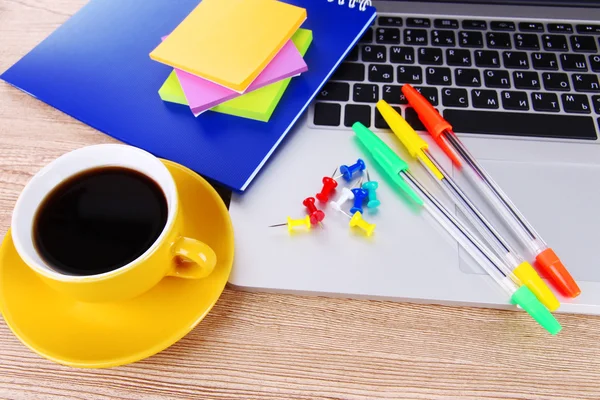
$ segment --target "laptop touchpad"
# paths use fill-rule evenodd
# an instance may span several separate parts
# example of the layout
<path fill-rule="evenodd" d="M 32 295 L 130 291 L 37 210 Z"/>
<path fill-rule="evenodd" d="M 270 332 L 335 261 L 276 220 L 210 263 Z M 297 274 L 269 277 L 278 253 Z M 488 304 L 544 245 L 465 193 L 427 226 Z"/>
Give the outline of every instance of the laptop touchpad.
<path fill-rule="evenodd" d="M 600 281 L 600 268 L 597 268 L 600 242 L 598 233 L 600 228 L 600 167 L 591 165 L 536 163 L 526 163 L 482 160 L 482 164 L 511 199 L 550 247 L 554 249 L 576 280 L 585 281 Z M 468 192 L 481 208 L 485 211 L 491 210 L 473 190 L 469 182 L 459 172 L 454 171 L 455 178 Z M 469 273 L 484 273 L 476 263 L 468 263 L 463 260 L 469 257 L 461 248 L 460 270 Z M 531 258 L 515 240 L 513 236 L 508 235 L 510 242 L 531 262 Z M 492 211 L 485 214 L 492 215 L 491 221 L 497 226 L 501 225 L 497 216 Z M 508 234 L 508 230 L 501 226 L 502 233 Z"/>

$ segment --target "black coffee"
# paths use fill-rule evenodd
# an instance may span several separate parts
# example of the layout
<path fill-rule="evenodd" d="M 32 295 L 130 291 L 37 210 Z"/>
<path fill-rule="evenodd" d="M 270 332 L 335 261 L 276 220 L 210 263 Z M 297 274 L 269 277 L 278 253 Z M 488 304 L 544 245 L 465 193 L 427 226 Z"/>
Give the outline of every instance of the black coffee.
<path fill-rule="evenodd" d="M 45 261 L 57 271 L 72 275 L 91 275 L 103 273 L 122 267 L 142 255 L 156 240 L 165 226 L 168 212 L 166 198 L 160 186 L 150 178 L 134 170 L 118 167 L 108 167 L 89 170 L 72 177 L 59 185 L 45 198 L 38 210 L 34 224 L 34 241 L 38 252 Z"/>

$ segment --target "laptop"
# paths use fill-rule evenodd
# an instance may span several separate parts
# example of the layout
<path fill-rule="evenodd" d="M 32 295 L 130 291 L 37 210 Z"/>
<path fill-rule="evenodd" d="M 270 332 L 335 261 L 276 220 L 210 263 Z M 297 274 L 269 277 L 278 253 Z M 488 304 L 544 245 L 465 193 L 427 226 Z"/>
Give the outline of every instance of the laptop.
<path fill-rule="evenodd" d="M 380 98 L 395 106 L 415 129 L 422 131 L 423 127 L 400 93 L 401 84 L 409 83 L 418 88 L 452 124 L 459 136 L 558 255 L 580 285 L 583 294 L 574 299 L 561 298 L 560 312 L 600 315 L 600 261 L 597 250 L 600 239 L 600 92 L 600 1 L 491 0 L 487 1 L 375 1 L 379 18 L 341 64 L 309 110 L 245 194 L 234 194 L 230 208 L 236 235 L 235 266 L 229 281 L 235 287 L 251 290 L 454 305 L 511 308 L 504 293 L 432 219 L 410 207 L 383 180 L 377 169 L 367 165 L 371 180 L 380 180 L 378 194 L 381 204 L 376 213 L 365 212 L 365 219 L 377 224 L 375 234 L 368 239 L 348 227 L 348 217 L 322 204 L 326 219 L 308 233 L 289 235 L 285 226 L 268 227 L 307 215 L 302 200 L 321 191 L 321 179 L 343 164 L 348 165 L 365 156 L 354 139 L 350 127 L 356 120 L 364 123 L 401 154 L 406 161 L 410 159 L 374 107 Z M 501 232 L 512 238 L 492 210 L 462 178 L 428 135 L 423 132 L 432 152 L 455 177 Z M 451 202 L 441 193 L 420 166 L 411 161 L 411 171 L 454 212 Z"/>

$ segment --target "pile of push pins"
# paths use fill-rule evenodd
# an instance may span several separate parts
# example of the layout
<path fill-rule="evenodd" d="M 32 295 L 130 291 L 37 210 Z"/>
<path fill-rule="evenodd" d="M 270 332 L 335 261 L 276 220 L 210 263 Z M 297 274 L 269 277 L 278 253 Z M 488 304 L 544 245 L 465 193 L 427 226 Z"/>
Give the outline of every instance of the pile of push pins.
<path fill-rule="evenodd" d="M 368 236 L 372 235 L 377 225 L 367 222 L 363 217 L 364 212 L 363 205 L 372 210 L 380 206 L 380 202 L 377 198 L 378 183 L 371 180 L 365 162 L 359 158 L 356 163 L 349 166 L 343 165 L 336 169 L 331 177 L 327 176 L 322 179 L 323 186 L 320 192 L 313 197 L 305 198 L 302 204 L 306 207 L 307 215 L 301 219 L 293 219 L 287 216 L 287 222 L 269 226 L 272 227 L 287 226 L 290 233 L 300 229 L 309 230 L 314 226 L 318 225 L 322 227 L 322 222 L 325 218 L 325 212 L 317 207 L 317 201 L 324 205 L 330 202 L 332 208 L 350 218 L 349 227 L 354 228 L 359 228 Z M 338 179 L 343 179 L 349 187 L 341 187 L 341 193 L 336 201 L 330 201 L 339 185 Z M 343 208 L 347 202 L 353 202 L 348 214 Z M 363 174 L 366 174 L 367 181 L 363 183 Z M 338 168 L 340 173 L 336 175 Z M 356 184 L 351 183 L 357 180 Z"/>

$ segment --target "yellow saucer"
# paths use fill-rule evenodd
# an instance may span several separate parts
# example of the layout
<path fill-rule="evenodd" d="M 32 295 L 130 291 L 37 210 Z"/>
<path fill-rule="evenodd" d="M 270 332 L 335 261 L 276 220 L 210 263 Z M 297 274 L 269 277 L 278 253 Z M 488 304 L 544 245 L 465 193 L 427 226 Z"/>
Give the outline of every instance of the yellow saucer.
<path fill-rule="evenodd" d="M 57 292 L 45 285 L 20 258 L 14 247 L 10 232 L 6 234 L 0 250 L 0 311 L 11 330 L 25 345 L 42 356 L 59 363 L 75 367 L 90 368 L 112 367 L 137 361 L 158 353 L 178 341 L 196 326 L 211 309 L 224 289 L 232 268 L 234 248 L 233 229 L 227 208 L 215 190 L 203 179 L 189 169 L 169 161 L 163 161 L 175 179 L 178 188 L 182 209 L 185 214 L 186 231 L 182 234 L 204 241 L 216 252 L 218 263 L 210 277 L 199 280 L 190 280 L 168 277 L 163 279 L 158 285 L 139 297 L 124 302 L 95 304 L 79 302 Z"/>

